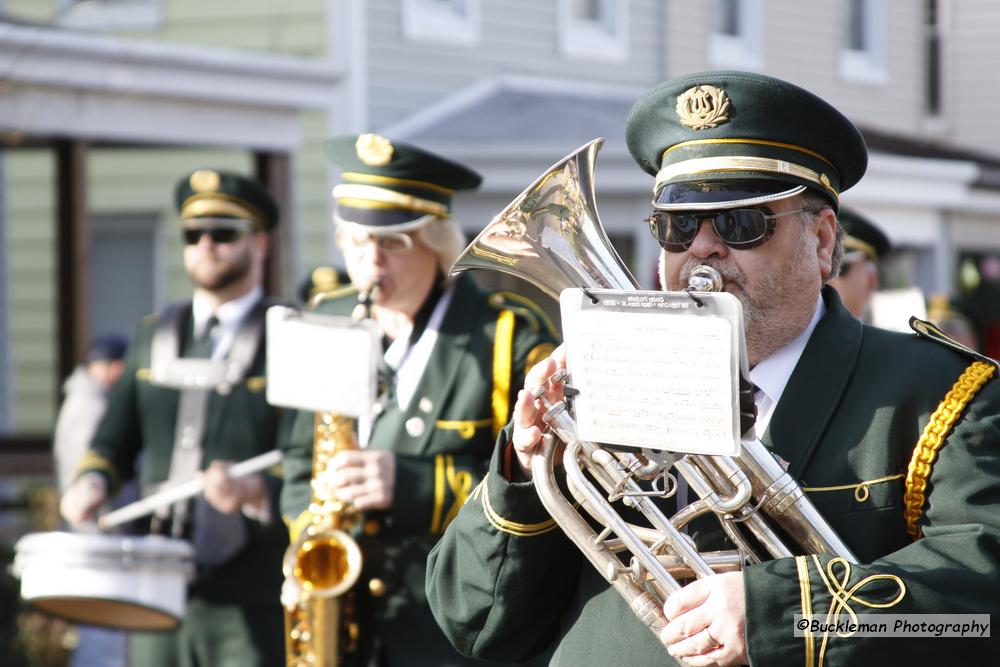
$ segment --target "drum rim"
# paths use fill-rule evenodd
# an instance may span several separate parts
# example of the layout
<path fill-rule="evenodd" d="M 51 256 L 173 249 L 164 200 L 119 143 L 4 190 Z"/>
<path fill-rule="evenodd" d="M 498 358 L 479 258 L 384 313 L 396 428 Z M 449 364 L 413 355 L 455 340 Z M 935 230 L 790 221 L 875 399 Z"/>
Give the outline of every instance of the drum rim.
<path fill-rule="evenodd" d="M 193 561 L 194 550 L 191 544 L 184 540 L 157 535 L 110 535 L 51 531 L 23 535 L 15 544 L 15 554 L 27 557 L 61 557 L 69 548 L 83 548 L 88 555 L 121 557 L 126 552 L 131 560 L 147 562 L 180 561 Z"/>
<path fill-rule="evenodd" d="M 91 621 L 85 621 L 73 616 L 37 607 L 36 601 L 65 600 L 79 600 L 101 602 L 105 602 L 109 599 L 86 595 L 41 595 L 27 599 L 23 598 L 25 603 L 35 608 L 40 612 L 72 623 L 127 631 L 150 632 L 168 632 L 176 629 L 183 620 L 183 615 L 186 610 L 186 599 L 183 603 L 185 608 L 180 617 L 161 607 L 129 601 L 121 604 L 140 608 L 146 611 L 160 614 L 164 617 L 175 622 L 171 627 L 157 628 L 129 627 Z"/>

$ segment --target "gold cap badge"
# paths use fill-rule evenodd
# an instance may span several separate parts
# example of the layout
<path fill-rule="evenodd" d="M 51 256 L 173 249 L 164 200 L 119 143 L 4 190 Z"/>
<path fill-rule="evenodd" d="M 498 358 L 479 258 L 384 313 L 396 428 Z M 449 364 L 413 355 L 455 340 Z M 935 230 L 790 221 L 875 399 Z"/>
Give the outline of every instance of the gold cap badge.
<path fill-rule="evenodd" d="M 196 192 L 214 192 L 218 190 L 221 183 L 221 178 L 219 174 L 212 170 L 197 170 L 189 177 L 189 183 L 192 189 Z"/>
<path fill-rule="evenodd" d="M 728 114 L 730 103 L 728 96 L 724 90 L 710 85 L 698 85 L 687 90 L 678 97 L 676 105 L 676 112 L 682 124 L 694 130 L 699 130 L 712 128 L 729 121 Z"/>
<path fill-rule="evenodd" d="M 367 165 L 372 166 L 383 166 L 387 164 L 391 161 L 394 149 L 392 144 L 389 139 L 380 135 L 369 133 L 359 135 L 355 147 L 358 158 Z"/>

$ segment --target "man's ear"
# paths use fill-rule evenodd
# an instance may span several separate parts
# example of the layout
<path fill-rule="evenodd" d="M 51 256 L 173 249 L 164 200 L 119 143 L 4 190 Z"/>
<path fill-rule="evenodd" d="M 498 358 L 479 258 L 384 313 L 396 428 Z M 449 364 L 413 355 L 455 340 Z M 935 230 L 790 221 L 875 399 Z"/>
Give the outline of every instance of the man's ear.
<path fill-rule="evenodd" d="M 817 226 L 816 230 L 817 240 L 817 245 L 816 249 L 818 262 L 821 273 L 821 278 L 824 283 L 830 279 L 832 270 L 832 258 L 836 240 L 838 224 L 835 212 L 830 207 L 825 207 L 816 214 Z"/>
<path fill-rule="evenodd" d="M 253 235 L 253 239 L 255 251 L 255 255 L 262 261 L 266 259 L 270 245 L 270 237 L 268 233 L 264 232 L 258 232 Z"/>

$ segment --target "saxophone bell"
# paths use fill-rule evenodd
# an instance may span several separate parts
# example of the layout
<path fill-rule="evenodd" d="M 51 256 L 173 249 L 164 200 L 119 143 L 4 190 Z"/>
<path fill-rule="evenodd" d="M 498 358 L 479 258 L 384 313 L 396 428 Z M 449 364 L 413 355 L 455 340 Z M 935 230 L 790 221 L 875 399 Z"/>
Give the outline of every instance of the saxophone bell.
<path fill-rule="evenodd" d="M 360 521 L 360 514 L 352 504 L 338 499 L 322 479 L 337 452 L 359 448 L 354 419 L 347 415 L 321 411 L 315 415 L 313 440 L 312 495 L 309 511 L 310 520 L 284 554 L 282 568 L 285 578 L 293 581 L 299 592 L 294 610 L 286 610 L 286 663 L 288 667 L 314 665 L 329 667 L 341 665 L 345 656 L 355 650 L 360 629 L 355 621 L 351 591 L 361 574 L 363 555 L 357 541 L 347 532 Z M 377 282 L 359 293 L 358 303 L 350 318 L 357 321 L 369 318 L 379 286 Z"/>

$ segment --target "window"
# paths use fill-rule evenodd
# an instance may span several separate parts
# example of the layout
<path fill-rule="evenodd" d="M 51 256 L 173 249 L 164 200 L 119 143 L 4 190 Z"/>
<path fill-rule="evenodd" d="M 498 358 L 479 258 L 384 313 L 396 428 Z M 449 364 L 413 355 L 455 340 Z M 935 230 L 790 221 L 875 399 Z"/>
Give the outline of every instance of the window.
<path fill-rule="evenodd" d="M 760 0 L 716 0 L 715 22 L 709 44 L 709 58 L 714 66 L 727 67 L 738 67 L 742 69 L 759 69 L 762 65 L 760 27 Z"/>
<path fill-rule="evenodd" d="M 886 62 L 887 24 L 887 14 L 885 0 L 849 0 L 845 3 L 844 26 L 844 42 L 840 60 L 840 75 L 846 80 L 867 83 L 885 83 L 889 80 Z"/>
<path fill-rule="evenodd" d="M 628 55 L 627 28 L 628 15 L 627 0 L 560 0 L 560 44 L 563 54 L 577 58 L 624 61 Z"/>
<path fill-rule="evenodd" d="M 156 214 L 95 216 L 91 218 L 90 259 L 90 293 L 89 316 L 93 335 L 112 333 L 130 336 L 139 320 L 157 308 L 160 302 L 158 280 L 162 271 L 159 261 Z"/>
<path fill-rule="evenodd" d="M 938 0 L 926 0 L 925 9 L 925 87 L 924 91 L 925 111 L 929 116 L 941 116 L 942 60 L 941 44 L 942 30 L 940 9 Z"/>
<path fill-rule="evenodd" d="M 93 30 L 146 29 L 158 27 L 162 20 L 162 0 L 57 0 L 56 9 L 56 21 L 60 26 Z"/>
<path fill-rule="evenodd" d="M 451 42 L 461 44 L 474 44 L 480 40 L 480 0 L 403 0 L 402 11 L 403 32 L 409 38 L 421 41 Z"/>

